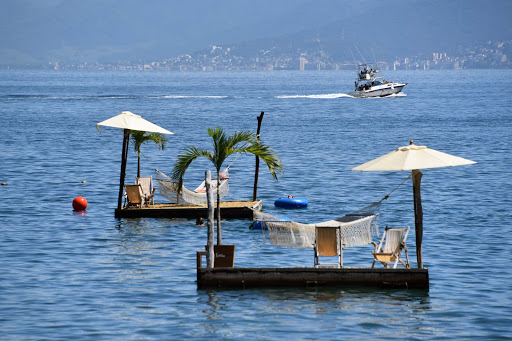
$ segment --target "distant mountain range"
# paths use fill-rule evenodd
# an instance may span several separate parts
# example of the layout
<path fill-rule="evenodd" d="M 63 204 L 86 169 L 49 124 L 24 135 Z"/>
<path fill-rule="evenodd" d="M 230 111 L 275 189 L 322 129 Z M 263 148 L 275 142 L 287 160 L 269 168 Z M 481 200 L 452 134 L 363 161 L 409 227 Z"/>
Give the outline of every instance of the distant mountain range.
<path fill-rule="evenodd" d="M 283 51 L 300 49 L 329 51 L 330 56 L 342 60 L 350 60 L 357 49 L 371 60 L 375 54 L 380 59 L 419 55 L 436 51 L 455 52 L 459 46 L 471 46 L 478 42 L 508 40 L 512 39 L 512 0 L 385 0 L 338 0 L 260 0 L 255 2 L 235 0 L 197 0 L 193 1 L 157 0 L 49 0 L 6 0 L 0 2 L 0 65 L 43 65 L 50 62 L 69 63 L 97 62 L 104 63 L 163 59 L 202 50 L 211 45 L 237 46 L 238 53 L 250 55 L 277 46 Z"/>

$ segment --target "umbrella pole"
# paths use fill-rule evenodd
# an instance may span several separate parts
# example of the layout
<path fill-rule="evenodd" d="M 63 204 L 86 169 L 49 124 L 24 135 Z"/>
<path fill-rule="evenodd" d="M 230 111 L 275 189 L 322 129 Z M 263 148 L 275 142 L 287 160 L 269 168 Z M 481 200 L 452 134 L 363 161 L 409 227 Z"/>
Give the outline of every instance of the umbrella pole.
<path fill-rule="evenodd" d="M 125 179 L 126 166 L 127 160 L 128 148 L 130 132 L 130 129 L 124 129 L 123 147 L 122 154 L 121 166 L 120 177 L 119 196 L 118 197 L 118 209 L 121 209 L 122 205 L 122 201 L 123 191 Z"/>
<path fill-rule="evenodd" d="M 422 247 L 423 225 L 423 216 L 421 200 L 421 193 L 420 189 L 422 174 L 419 170 L 413 170 L 412 173 L 413 189 L 414 201 L 415 223 L 416 248 L 418 268 L 423 269 L 422 256 Z"/>

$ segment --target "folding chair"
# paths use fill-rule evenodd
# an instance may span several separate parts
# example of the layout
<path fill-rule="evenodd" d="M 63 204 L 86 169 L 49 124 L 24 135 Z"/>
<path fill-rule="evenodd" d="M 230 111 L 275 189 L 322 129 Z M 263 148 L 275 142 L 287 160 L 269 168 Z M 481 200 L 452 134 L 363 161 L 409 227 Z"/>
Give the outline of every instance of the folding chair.
<path fill-rule="evenodd" d="M 406 245 L 406 241 L 410 228 L 392 228 L 386 227 L 381 240 L 378 245 L 374 242 L 375 250 L 372 253 L 374 257 L 372 268 L 374 268 L 376 261 L 380 261 L 386 268 L 390 268 L 389 263 L 394 262 L 393 268 L 396 268 L 399 262 L 407 268 L 410 268 L 407 246 Z M 406 262 L 401 259 L 402 250 L 405 250 Z"/>
<path fill-rule="evenodd" d="M 141 186 L 138 184 L 134 185 L 125 185 L 125 207 L 132 207 L 130 206 L 142 207 L 143 202 L 143 198 Z"/>
<path fill-rule="evenodd" d="M 330 266 L 334 265 L 341 268 L 343 266 L 342 255 L 343 248 L 342 247 L 340 230 L 340 226 L 315 226 L 315 234 L 314 257 L 314 263 L 315 267 L 326 266 L 326 265 Z M 319 256 L 332 257 L 336 256 L 338 258 L 336 263 L 324 263 L 320 264 L 319 260 Z"/>
<path fill-rule="evenodd" d="M 154 200 L 155 192 L 156 188 L 153 187 L 152 178 L 153 177 L 138 177 L 135 182 L 141 186 L 141 188 L 144 202 L 143 203 L 144 205 L 149 206 L 149 204 L 155 205 L 154 204 Z"/>

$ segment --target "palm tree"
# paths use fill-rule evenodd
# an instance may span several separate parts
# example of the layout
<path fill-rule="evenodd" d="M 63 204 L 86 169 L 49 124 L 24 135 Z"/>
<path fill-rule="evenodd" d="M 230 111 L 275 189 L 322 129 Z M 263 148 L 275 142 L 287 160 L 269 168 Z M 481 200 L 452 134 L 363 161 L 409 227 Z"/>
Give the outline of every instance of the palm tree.
<path fill-rule="evenodd" d="M 140 177 L 141 162 L 141 153 L 140 148 L 141 150 L 141 145 L 149 141 L 154 141 L 159 149 L 164 150 L 166 145 L 167 139 L 164 134 L 142 131 L 132 130 L 131 133 L 133 145 L 135 150 L 137 154 L 138 160 L 137 177 Z"/>
<path fill-rule="evenodd" d="M 260 143 L 256 135 L 252 132 L 248 131 L 236 132 L 230 136 L 226 136 L 222 128 L 218 127 L 215 129 L 208 128 L 208 133 L 213 139 L 213 151 L 206 150 L 202 150 L 192 146 L 187 148 L 179 155 L 173 170 L 172 175 L 173 180 L 178 181 L 178 191 L 181 191 L 183 183 L 183 177 L 190 164 L 197 158 L 202 157 L 209 159 L 213 164 L 217 172 L 217 189 L 220 184 L 220 172 L 223 164 L 229 156 L 239 153 L 249 153 L 257 156 L 266 163 L 272 176 L 277 180 L 277 173 L 281 173 L 283 168 L 280 160 L 276 153 L 266 145 Z M 222 245 L 221 228 L 220 199 L 220 191 L 217 191 L 217 244 Z"/>

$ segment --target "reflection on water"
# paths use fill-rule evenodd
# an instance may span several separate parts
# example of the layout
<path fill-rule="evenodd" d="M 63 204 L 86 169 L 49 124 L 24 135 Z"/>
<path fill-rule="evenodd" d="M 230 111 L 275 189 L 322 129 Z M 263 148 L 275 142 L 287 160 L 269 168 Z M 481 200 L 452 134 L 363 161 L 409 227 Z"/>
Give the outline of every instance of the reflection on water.
<path fill-rule="evenodd" d="M 87 211 L 85 210 L 73 210 L 73 213 L 74 215 L 86 217 L 87 215 Z"/>
<path fill-rule="evenodd" d="M 302 330 L 309 328 L 318 329 L 309 323 L 319 323 L 326 328 L 319 335 L 332 338 L 342 336 L 345 328 L 349 327 L 358 329 L 366 335 L 378 336 L 381 329 L 397 323 L 406 324 L 413 320 L 415 325 L 420 323 L 432 308 L 432 304 L 429 295 L 425 291 L 407 290 L 402 291 L 367 288 L 348 288 L 318 287 L 314 288 L 276 288 L 240 290 L 198 290 L 200 304 L 206 303 L 208 308 L 202 310 L 204 318 L 213 322 L 206 327 L 209 333 L 223 335 L 228 326 L 231 332 L 250 336 L 250 331 L 241 331 L 248 326 L 240 327 L 236 322 L 239 316 L 246 316 L 244 322 L 250 321 L 256 325 L 259 321 L 271 326 L 269 330 L 263 329 L 258 329 L 258 335 L 263 336 L 268 335 L 270 330 L 283 327 Z M 388 333 L 387 337 L 402 336 L 398 330 L 396 334 Z M 307 320 L 307 326 L 302 324 L 298 320 Z M 223 321 L 221 326 L 215 325 L 215 321 Z"/>
<path fill-rule="evenodd" d="M 122 220 L 117 224 L 116 228 L 120 233 L 120 237 L 116 244 L 118 250 L 117 254 L 113 256 L 113 262 L 117 263 L 120 267 L 119 272 L 119 281 L 134 280 L 132 279 L 141 280 L 151 276 L 151 267 L 157 266 L 158 262 L 154 256 L 155 250 L 164 249 L 167 243 L 156 238 L 160 230 L 154 228 L 149 220 L 141 219 L 128 219 Z"/>

